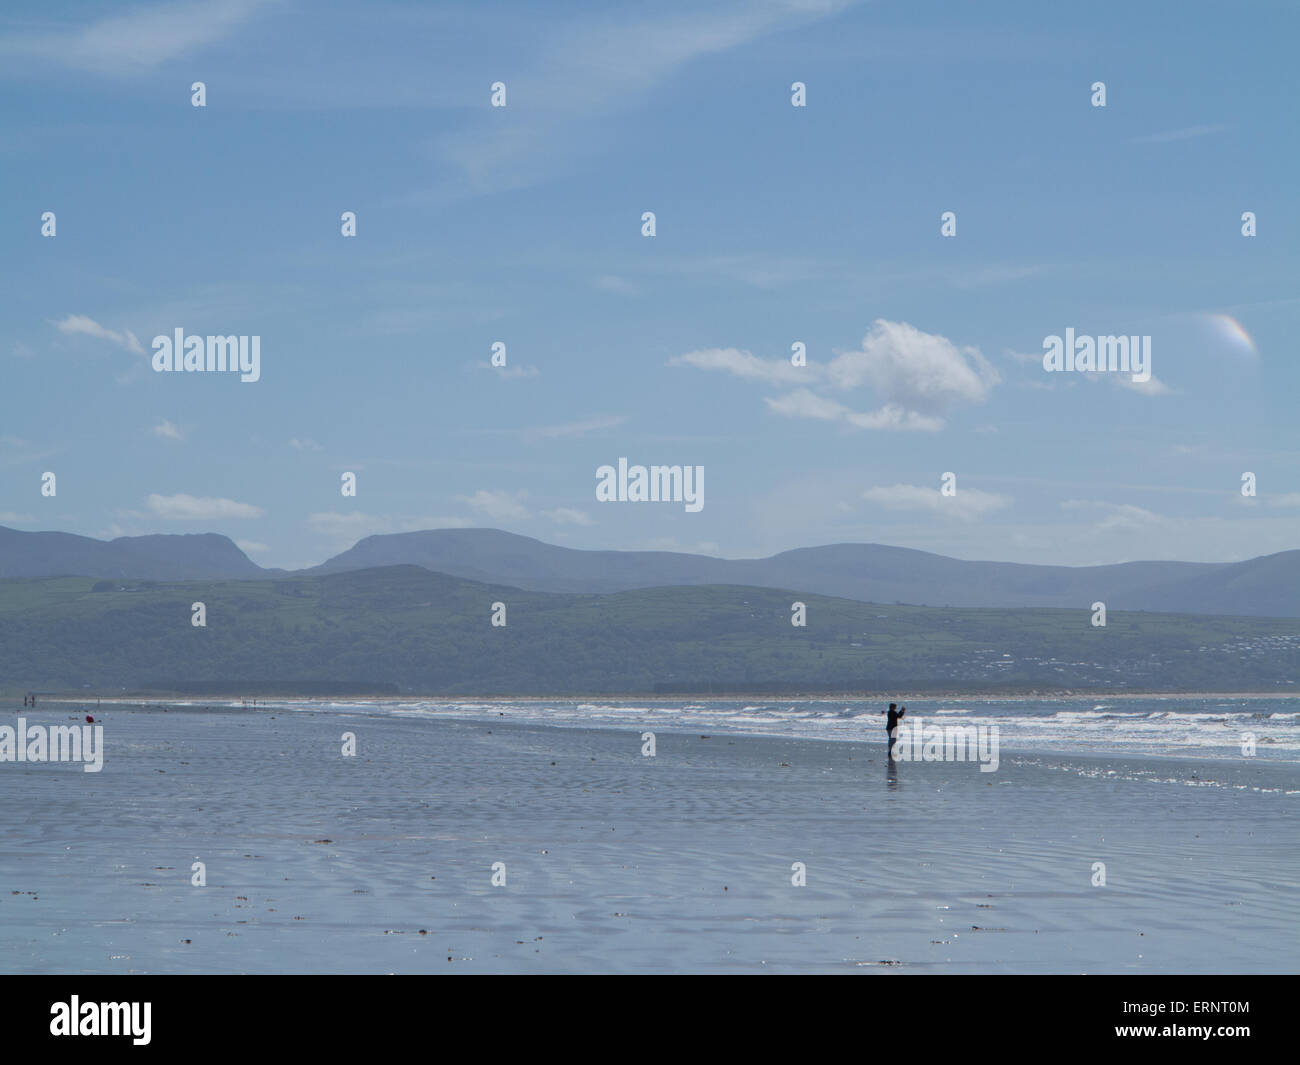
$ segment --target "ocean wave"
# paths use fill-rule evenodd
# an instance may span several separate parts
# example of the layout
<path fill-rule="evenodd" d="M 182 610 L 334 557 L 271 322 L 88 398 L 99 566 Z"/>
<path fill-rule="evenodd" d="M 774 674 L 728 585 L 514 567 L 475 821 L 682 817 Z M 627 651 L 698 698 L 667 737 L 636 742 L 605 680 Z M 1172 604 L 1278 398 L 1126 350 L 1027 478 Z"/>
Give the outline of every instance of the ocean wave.
<path fill-rule="evenodd" d="M 1269 761 L 1300 762 L 1300 699 L 1245 699 L 1228 705 L 1164 695 L 1102 705 L 1090 699 L 999 699 L 980 696 L 956 706 L 942 702 L 930 707 L 922 700 L 913 703 L 904 724 L 919 720 L 930 726 L 997 725 L 1004 750 L 1180 755 L 1241 761 L 1244 734 L 1254 735 L 1258 755 Z M 368 701 L 356 699 L 259 700 L 258 710 L 399 716 L 410 719 L 508 720 L 514 724 L 565 727 L 680 729 L 878 743 L 883 726 L 879 701 L 846 705 L 839 700 L 794 699 L 768 704 L 724 697 L 687 702 L 650 698 L 580 700 L 552 699 L 489 700 L 412 698 Z M 242 702 L 185 700 L 171 705 L 195 710 L 242 707 Z"/>

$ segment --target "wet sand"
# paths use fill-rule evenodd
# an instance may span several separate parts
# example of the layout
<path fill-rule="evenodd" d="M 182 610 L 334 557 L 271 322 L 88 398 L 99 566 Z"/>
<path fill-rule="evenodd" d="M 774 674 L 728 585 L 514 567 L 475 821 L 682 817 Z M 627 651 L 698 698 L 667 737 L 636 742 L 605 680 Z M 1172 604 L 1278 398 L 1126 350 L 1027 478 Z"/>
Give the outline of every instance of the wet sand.
<path fill-rule="evenodd" d="M 886 763 L 884 745 L 660 730 L 655 758 L 642 757 L 640 732 L 297 711 L 105 707 L 104 771 L 84 774 L 79 765 L 1 764 L 0 773 L 0 971 L 9 973 L 764 972 L 1294 972 L 1300 951 L 1299 765 L 1245 760 L 1230 762 L 1005 753 L 995 774 L 966 763 Z M 31 723 L 65 724 L 82 718 L 66 706 L 26 711 Z M 339 754 L 346 730 L 357 734 L 357 757 Z M 206 863 L 206 887 L 190 885 L 195 860 Z M 806 864 L 807 886 L 791 886 L 794 862 Z M 491 884 L 496 862 L 505 862 L 506 886 Z M 1097 861 L 1106 863 L 1106 886 L 1092 885 Z M 5 723 L 24 710 L 6 705 Z"/>

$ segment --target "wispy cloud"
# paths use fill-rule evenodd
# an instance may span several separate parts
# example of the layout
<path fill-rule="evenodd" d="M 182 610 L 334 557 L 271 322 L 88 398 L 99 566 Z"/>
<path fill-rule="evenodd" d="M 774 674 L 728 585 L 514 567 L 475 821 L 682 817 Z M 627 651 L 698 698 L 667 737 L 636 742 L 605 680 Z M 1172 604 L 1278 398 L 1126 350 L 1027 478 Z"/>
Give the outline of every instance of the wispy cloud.
<path fill-rule="evenodd" d="M 937 431 L 943 427 L 944 419 L 920 414 L 890 403 L 875 411 L 863 412 L 854 410 L 834 400 L 817 394 L 807 389 L 799 389 L 780 397 L 764 399 L 770 410 L 779 415 L 840 422 L 858 429 Z"/>
<path fill-rule="evenodd" d="M 702 283 L 711 283 L 721 277 L 760 289 L 785 288 L 794 284 L 846 276 L 840 270 L 841 265 L 828 260 L 778 253 L 751 252 L 740 254 L 665 257 L 662 261 L 637 263 L 641 270 L 658 270 L 676 277 L 695 277 Z"/>
<path fill-rule="evenodd" d="M 625 295 L 635 295 L 640 291 L 637 287 L 622 277 L 615 275 L 601 275 L 592 281 L 593 286 L 600 290 Z"/>
<path fill-rule="evenodd" d="M 668 364 L 674 366 L 688 366 L 705 370 L 726 372 L 743 379 L 759 381 L 770 384 L 790 384 L 807 382 L 809 377 L 819 373 L 815 367 L 811 372 L 807 366 L 802 367 L 793 365 L 788 358 L 761 358 L 748 351 L 734 348 L 713 348 L 694 351 L 670 358 Z"/>
<path fill-rule="evenodd" d="M 1033 365 L 1041 367 L 1043 360 L 1043 353 L 1027 353 L 1017 352 L 1008 348 L 1003 351 L 1004 357 L 1022 365 Z"/>
<path fill-rule="evenodd" d="M 525 493 L 513 493 L 481 489 L 472 495 L 457 497 L 463 502 L 494 520 L 521 520 L 529 517 L 529 512 L 522 502 Z"/>
<path fill-rule="evenodd" d="M 958 273 L 951 277 L 952 284 L 957 288 L 970 289 L 1012 282 L 1042 275 L 1047 268 L 1039 265 L 1018 266 L 1003 265 L 991 265 Z"/>
<path fill-rule="evenodd" d="M 0 466 L 16 466 L 34 463 L 58 453 L 55 448 L 41 448 L 29 441 L 12 435 L 0 435 Z"/>
<path fill-rule="evenodd" d="M 490 362 L 482 361 L 471 364 L 471 368 L 488 370 L 494 373 L 502 379 L 511 380 L 528 379 L 540 376 L 541 371 L 534 365 L 517 365 L 495 366 Z"/>
<path fill-rule="evenodd" d="M 214 520 L 258 518 L 263 514 L 262 509 L 253 505 L 218 497 L 197 497 L 186 494 L 169 495 L 150 494 L 145 501 L 149 511 L 155 516 L 171 520 Z"/>
<path fill-rule="evenodd" d="M 163 419 L 156 425 L 152 429 L 153 434 L 163 438 L 179 441 L 184 439 L 184 432 L 169 420 Z"/>
<path fill-rule="evenodd" d="M 1143 395 L 1152 396 L 1171 395 L 1175 391 L 1153 374 L 1144 381 L 1133 381 L 1131 373 L 1100 370 L 1076 372 L 1073 376 L 1094 383 L 1108 383 Z"/>
<path fill-rule="evenodd" d="M 1116 373 L 1110 375 L 1118 386 L 1149 396 L 1159 396 L 1173 394 L 1173 390 L 1153 374 L 1144 381 L 1134 381 L 1130 374 Z"/>
<path fill-rule="evenodd" d="M 1011 497 L 975 489 L 958 487 L 953 495 L 944 496 L 937 487 L 903 484 L 874 487 L 863 492 L 863 498 L 876 505 L 892 510 L 912 511 L 920 510 L 968 521 L 1007 507 L 1012 501 Z"/>
<path fill-rule="evenodd" d="M 0 38 L 0 55 L 31 58 L 97 73 L 119 75 L 147 71 L 183 57 L 209 45 L 225 40 L 265 5 L 264 0 L 201 0 L 194 2 L 160 4 L 107 16 L 89 23 L 41 33 L 12 33 Z"/>
<path fill-rule="evenodd" d="M 561 507 L 541 512 L 545 516 L 557 524 L 562 525 L 593 526 L 595 523 L 589 514 L 572 508 Z"/>
<path fill-rule="evenodd" d="M 84 315 L 69 314 L 66 318 L 52 323 L 59 332 L 68 335 L 83 335 L 106 340 L 127 351 L 136 354 L 144 354 L 145 350 L 135 335 L 129 330 L 118 331 L 112 330 Z"/>
<path fill-rule="evenodd" d="M 684 542 L 673 536 L 663 536 L 628 545 L 628 550 L 659 551 L 705 555 L 712 557 L 721 557 L 719 544 L 713 541 L 701 541 L 693 543 Z"/>
<path fill-rule="evenodd" d="M 718 11 L 659 12 L 630 18 L 612 7 L 580 20 L 561 21 L 535 48 L 535 65 L 515 71 L 507 82 L 508 102 L 488 123 L 477 123 L 439 138 L 435 151 L 461 174 L 460 187 L 436 190 L 441 196 L 496 192 L 523 187 L 580 167 L 581 155 L 603 139 L 575 136 L 577 130 L 641 99 L 688 63 L 739 48 L 763 36 L 829 17 L 851 6 L 856 0 L 760 0 Z"/>
<path fill-rule="evenodd" d="M 1131 504 L 1117 504 L 1103 501 L 1071 499 L 1060 503 L 1061 509 L 1073 511 L 1090 511 L 1098 513 L 1100 517 L 1093 527 L 1100 532 L 1144 530 L 1164 522 L 1164 517 L 1147 509 Z"/>
<path fill-rule="evenodd" d="M 599 416 L 573 422 L 534 428 L 526 431 L 530 434 L 549 439 L 581 436 L 617 427 L 626 421 L 625 416 Z"/>

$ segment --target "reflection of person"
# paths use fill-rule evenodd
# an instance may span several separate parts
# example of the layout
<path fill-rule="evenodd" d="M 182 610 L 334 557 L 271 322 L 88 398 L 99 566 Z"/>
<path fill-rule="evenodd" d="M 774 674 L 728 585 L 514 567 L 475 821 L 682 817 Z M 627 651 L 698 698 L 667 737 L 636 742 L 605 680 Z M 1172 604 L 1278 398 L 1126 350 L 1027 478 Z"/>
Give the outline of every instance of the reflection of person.
<path fill-rule="evenodd" d="M 887 715 L 887 736 L 892 752 L 892 745 L 895 739 L 895 730 L 898 723 L 903 717 L 906 711 L 905 707 L 900 711 L 896 711 L 897 704 L 891 703 L 887 712 L 883 710 L 879 712 Z"/>

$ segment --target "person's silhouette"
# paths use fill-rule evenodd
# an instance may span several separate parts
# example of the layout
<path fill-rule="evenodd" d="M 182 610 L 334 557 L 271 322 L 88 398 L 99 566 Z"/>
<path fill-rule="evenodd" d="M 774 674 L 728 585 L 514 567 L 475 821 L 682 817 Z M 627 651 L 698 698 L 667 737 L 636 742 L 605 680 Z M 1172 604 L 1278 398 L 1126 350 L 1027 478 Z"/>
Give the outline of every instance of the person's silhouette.
<path fill-rule="evenodd" d="M 895 730 L 899 721 L 902 719 L 906 711 L 905 707 L 900 711 L 896 710 L 897 704 L 891 703 L 887 712 L 883 710 L 879 712 L 887 715 L 887 736 L 889 744 L 890 755 L 892 758 L 892 746 L 895 739 Z"/>

